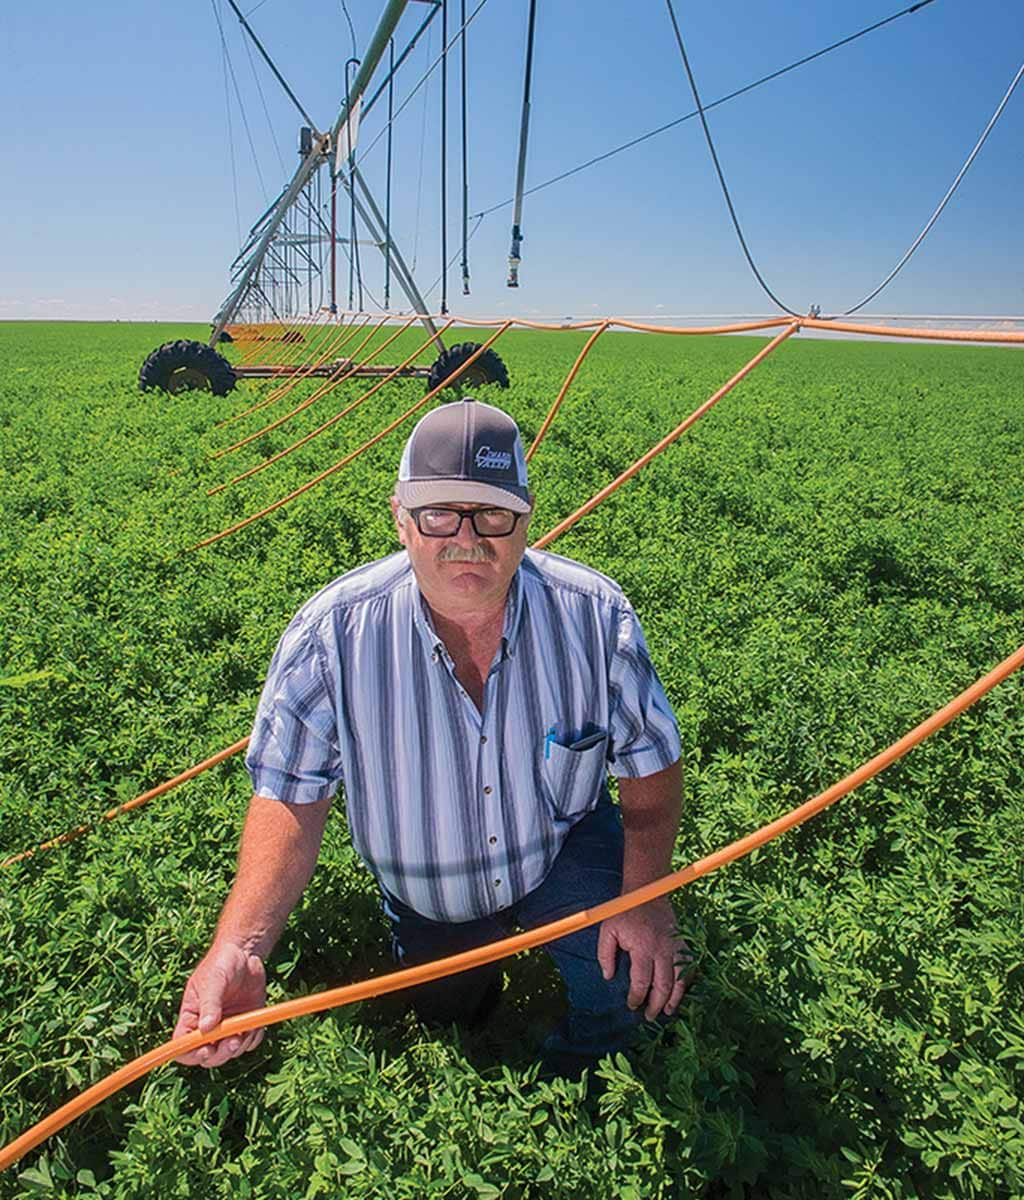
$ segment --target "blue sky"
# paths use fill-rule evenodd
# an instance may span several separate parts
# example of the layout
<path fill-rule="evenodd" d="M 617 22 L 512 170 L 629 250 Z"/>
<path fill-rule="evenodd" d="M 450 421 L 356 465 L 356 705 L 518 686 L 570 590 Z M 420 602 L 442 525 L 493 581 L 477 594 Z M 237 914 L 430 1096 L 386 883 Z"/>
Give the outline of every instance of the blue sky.
<path fill-rule="evenodd" d="M 234 173 L 225 96 L 224 57 L 211 0 L 159 4 L 137 0 L 54 1 L 47 5 L 4 5 L 0 18 L 0 178 L 0 318 L 209 319 L 229 290 L 228 268 L 240 244 L 235 195 L 243 234 L 294 169 L 299 119 L 255 55 L 268 121 L 237 23 L 222 0 L 226 38 L 263 177 L 261 186 L 233 93 Z M 709 114 L 713 136 L 752 252 L 770 286 L 791 308 L 836 311 L 855 303 L 890 270 L 944 193 L 1024 58 L 1024 7 L 1019 0 L 935 0 L 928 7 Z M 697 121 L 692 121 L 526 200 L 520 291 L 505 288 L 511 208 L 485 218 L 471 243 L 472 297 L 462 299 L 457 268 L 448 277 L 452 311 L 474 314 L 684 314 L 771 312 L 740 254 Z M 663 1 L 540 0 L 528 186 L 692 109 L 692 103 Z M 1021 199 L 1024 194 L 1024 83 L 941 220 L 900 277 L 866 311 L 880 313 L 1024 314 Z M 898 1 L 685 4 L 677 0 L 677 13 L 704 102 L 899 10 Z M 514 185 L 527 0 L 488 0 L 469 30 L 470 209 L 473 213 L 511 197 Z M 333 120 L 351 41 L 339 0 L 247 0 L 245 10 L 299 97 L 322 127 Z M 437 75 L 396 121 L 395 235 L 424 289 L 439 275 Z M 457 250 L 461 213 L 457 57 L 450 70 L 450 253 Z M 348 0 L 360 51 L 365 49 L 382 4 Z M 423 42 L 398 81 L 400 99 L 428 64 Z M 383 140 L 363 166 L 383 196 Z M 379 294 L 381 270 L 366 249 L 367 285 Z M 364 148 L 380 127 L 381 104 L 360 135 Z M 412 3 L 399 31 L 413 29 L 426 10 Z M 438 52 L 439 19 L 429 49 Z"/>

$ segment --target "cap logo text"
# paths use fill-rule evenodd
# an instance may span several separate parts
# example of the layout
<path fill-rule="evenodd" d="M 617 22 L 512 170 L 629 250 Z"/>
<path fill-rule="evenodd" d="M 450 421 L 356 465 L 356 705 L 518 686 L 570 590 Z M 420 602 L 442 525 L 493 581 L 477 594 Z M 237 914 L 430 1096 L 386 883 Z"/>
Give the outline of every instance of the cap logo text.
<path fill-rule="evenodd" d="M 478 448 L 474 461 L 477 468 L 496 470 L 509 470 L 512 465 L 512 456 L 510 452 L 493 449 L 486 444 Z"/>

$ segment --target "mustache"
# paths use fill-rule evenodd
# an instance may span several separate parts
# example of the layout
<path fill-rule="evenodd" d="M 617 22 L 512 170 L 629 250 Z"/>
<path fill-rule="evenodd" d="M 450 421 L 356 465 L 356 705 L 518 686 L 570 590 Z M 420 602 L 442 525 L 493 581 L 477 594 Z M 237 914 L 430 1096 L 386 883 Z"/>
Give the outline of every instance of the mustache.
<path fill-rule="evenodd" d="M 444 545 L 437 556 L 437 562 L 456 562 L 475 563 L 492 562 L 496 556 L 494 550 L 483 542 L 471 547 L 464 547 L 453 544 Z"/>

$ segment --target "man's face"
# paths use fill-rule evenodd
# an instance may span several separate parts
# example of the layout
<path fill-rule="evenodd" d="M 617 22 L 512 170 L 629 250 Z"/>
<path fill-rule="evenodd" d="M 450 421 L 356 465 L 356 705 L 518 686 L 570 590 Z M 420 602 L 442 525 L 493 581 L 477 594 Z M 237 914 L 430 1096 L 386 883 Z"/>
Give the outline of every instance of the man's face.
<path fill-rule="evenodd" d="M 402 521 L 399 502 L 392 496 L 391 504 L 400 541 L 407 551 L 420 588 L 429 604 L 443 613 L 472 613 L 502 604 L 513 576 L 525 552 L 530 514 L 520 516 L 511 534 L 501 537 L 481 537 L 476 534 L 471 521 L 464 519 L 457 533 L 449 537 L 432 537 L 421 534 L 411 514 Z M 495 507 L 493 505 L 453 502 L 435 506 L 467 512 Z"/>

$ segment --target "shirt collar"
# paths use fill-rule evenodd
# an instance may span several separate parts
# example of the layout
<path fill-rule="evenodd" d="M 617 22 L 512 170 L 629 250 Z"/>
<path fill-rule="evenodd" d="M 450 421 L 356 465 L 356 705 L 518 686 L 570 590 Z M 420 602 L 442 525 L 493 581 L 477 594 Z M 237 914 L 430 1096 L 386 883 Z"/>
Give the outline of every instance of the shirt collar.
<path fill-rule="evenodd" d="M 522 578 L 522 564 L 512 578 L 506 599 L 501 646 L 503 660 L 513 655 L 521 620 L 524 601 L 524 590 Z M 414 596 L 413 620 L 427 650 L 432 654 L 442 642 L 434 627 L 429 607 L 413 575 L 412 579 Z"/>

